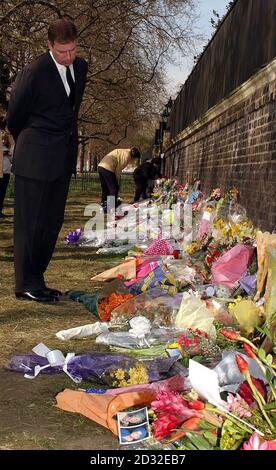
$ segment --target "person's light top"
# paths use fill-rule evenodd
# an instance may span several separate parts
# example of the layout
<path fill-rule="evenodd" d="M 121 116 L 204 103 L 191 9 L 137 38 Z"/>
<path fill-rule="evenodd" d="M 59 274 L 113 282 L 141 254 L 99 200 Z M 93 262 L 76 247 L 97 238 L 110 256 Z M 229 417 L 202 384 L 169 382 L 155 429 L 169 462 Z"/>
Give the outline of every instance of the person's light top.
<path fill-rule="evenodd" d="M 128 164 L 131 160 L 131 150 L 129 149 L 116 149 L 106 155 L 100 162 L 98 166 L 110 171 L 116 174 L 117 178 L 119 178 L 122 172 L 122 171 Z"/>

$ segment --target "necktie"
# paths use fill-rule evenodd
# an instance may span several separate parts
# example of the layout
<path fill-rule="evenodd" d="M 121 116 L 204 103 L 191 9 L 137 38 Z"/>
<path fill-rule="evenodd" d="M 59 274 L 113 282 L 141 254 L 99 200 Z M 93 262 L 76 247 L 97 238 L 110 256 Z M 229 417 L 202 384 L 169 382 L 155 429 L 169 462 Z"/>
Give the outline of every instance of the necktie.
<path fill-rule="evenodd" d="M 70 91 L 68 98 L 69 98 L 69 101 L 72 107 L 73 108 L 75 104 L 75 83 L 73 79 L 71 73 L 70 68 L 68 65 L 66 68 L 66 77 L 68 85 L 69 85 Z"/>

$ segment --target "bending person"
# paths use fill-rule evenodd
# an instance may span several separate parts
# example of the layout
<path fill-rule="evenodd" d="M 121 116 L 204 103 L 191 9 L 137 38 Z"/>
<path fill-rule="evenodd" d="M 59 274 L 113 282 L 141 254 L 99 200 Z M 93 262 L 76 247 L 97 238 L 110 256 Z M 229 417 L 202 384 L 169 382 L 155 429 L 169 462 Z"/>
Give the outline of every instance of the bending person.
<path fill-rule="evenodd" d="M 100 179 L 102 191 L 102 204 L 105 214 L 108 210 L 107 205 L 107 198 L 113 196 L 114 198 L 115 207 L 119 206 L 118 205 L 119 179 L 121 175 L 122 171 L 132 160 L 136 160 L 140 158 L 140 152 L 138 148 L 134 147 L 130 149 L 116 149 L 106 155 L 100 162 L 98 166 L 98 171 Z"/>
<path fill-rule="evenodd" d="M 150 198 L 152 193 L 153 188 L 155 179 L 161 176 L 160 168 L 159 163 L 159 159 L 155 158 L 150 161 L 145 161 L 135 169 L 133 175 L 135 186 L 135 193 L 133 202 L 139 202 L 141 195 L 143 199 Z"/>

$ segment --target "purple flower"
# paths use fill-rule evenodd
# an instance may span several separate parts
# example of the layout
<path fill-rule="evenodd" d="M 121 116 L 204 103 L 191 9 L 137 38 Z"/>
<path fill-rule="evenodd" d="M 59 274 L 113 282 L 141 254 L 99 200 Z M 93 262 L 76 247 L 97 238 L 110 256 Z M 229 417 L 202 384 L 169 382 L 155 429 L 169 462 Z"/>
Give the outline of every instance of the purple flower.
<path fill-rule="evenodd" d="M 79 227 L 78 229 L 69 232 L 64 239 L 67 243 L 68 244 L 72 245 L 77 243 L 81 237 L 82 231 Z"/>

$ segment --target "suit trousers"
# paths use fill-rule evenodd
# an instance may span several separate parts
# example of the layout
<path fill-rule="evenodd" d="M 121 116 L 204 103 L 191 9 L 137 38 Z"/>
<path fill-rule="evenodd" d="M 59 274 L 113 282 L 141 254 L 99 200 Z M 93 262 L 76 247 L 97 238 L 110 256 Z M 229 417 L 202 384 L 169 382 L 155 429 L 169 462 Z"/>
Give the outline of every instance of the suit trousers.
<path fill-rule="evenodd" d="M 45 288 L 44 274 L 51 259 L 59 233 L 63 223 L 64 218 L 65 206 L 71 177 L 71 173 L 68 172 L 51 182 L 36 180 L 16 175 L 15 180 L 14 234 L 14 257 L 16 284 L 15 292 L 21 292 L 31 290 L 37 290 Z"/>
<path fill-rule="evenodd" d="M 0 178 L 0 213 L 1 213 L 3 208 L 5 196 L 9 181 L 10 177 L 10 174 L 8 173 L 4 173 L 2 178 Z"/>

